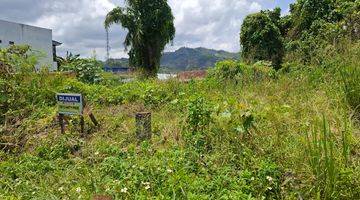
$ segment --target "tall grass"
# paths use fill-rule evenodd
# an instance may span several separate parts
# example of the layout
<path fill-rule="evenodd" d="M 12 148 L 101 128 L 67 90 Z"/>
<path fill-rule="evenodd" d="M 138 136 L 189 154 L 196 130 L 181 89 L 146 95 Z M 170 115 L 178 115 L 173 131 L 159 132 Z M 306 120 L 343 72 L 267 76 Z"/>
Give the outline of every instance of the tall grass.
<path fill-rule="evenodd" d="M 346 130 L 342 131 L 342 154 L 344 162 L 344 165 L 347 166 L 348 166 L 349 162 L 350 146 L 348 126 L 348 124 L 347 120 L 343 120 L 345 121 L 345 129 Z"/>
<path fill-rule="evenodd" d="M 334 150 L 335 146 L 334 141 L 334 137 L 326 120 L 324 116 L 323 118 L 321 132 L 318 132 L 316 129 L 311 132 L 311 135 L 307 135 L 307 147 L 308 147 L 306 151 L 308 158 L 309 163 L 312 169 L 316 184 L 315 185 L 315 189 L 318 195 L 322 199 L 331 199 L 333 194 L 337 176 L 338 172 L 337 166 L 335 162 Z"/>
<path fill-rule="evenodd" d="M 360 66 L 349 66 L 342 70 L 341 74 L 342 76 L 343 86 L 345 94 L 346 99 L 348 103 L 353 110 L 352 116 L 353 116 L 358 119 L 360 119 Z"/>
<path fill-rule="evenodd" d="M 325 66 L 331 70 L 336 70 L 340 75 L 340 80 L 345 96 L 346 101 L 349 106 L 352 110 L 351 116 L 356 119 L 360 120 L 360 42 L 355 43 L 350 40 L 345 38 L 338 44 L 332 48 L 324 53 Z M 333 72 L 336 73 L 336 71 Z"/>

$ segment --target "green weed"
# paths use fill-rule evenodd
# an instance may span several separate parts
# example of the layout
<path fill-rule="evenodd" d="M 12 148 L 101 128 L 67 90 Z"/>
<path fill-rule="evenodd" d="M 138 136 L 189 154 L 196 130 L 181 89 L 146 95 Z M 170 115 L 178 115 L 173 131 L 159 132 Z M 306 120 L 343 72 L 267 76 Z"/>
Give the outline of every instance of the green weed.
<path fill-rule="evenodd" d="M 334 153 L 335 150 L 334 137 L 327 122 L 324 117 L 321 131 L 320 135 L 315 129 L 311 134 L 307 136 L 307 150 L 306 150 L 310 165 L 314 174 L 316 183 L 315 188 L 317 194 L 320 195 L 321 199 L 332 199 L 336 182 L 338 171 Z"/>

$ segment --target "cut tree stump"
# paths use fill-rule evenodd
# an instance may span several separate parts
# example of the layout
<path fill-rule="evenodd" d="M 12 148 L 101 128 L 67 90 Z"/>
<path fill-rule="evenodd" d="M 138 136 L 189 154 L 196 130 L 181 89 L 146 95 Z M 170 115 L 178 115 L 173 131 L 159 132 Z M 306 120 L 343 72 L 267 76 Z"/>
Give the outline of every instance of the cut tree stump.
<path fill-rule="evenodd" d="M 93 200 L 112 200 L 114 199 L 110 196 L 102 195 L 97 195 L 93 197 Z"/>
<path fill-rule="evenodd" d="M 147 112 L 140 112 L 142 113 L 138 113 L 135 115 L 136 127 L 136 136 L 138 140 L 147 140 L 151 139 L 152 135 L 151 126 L 151 113 Z"/>

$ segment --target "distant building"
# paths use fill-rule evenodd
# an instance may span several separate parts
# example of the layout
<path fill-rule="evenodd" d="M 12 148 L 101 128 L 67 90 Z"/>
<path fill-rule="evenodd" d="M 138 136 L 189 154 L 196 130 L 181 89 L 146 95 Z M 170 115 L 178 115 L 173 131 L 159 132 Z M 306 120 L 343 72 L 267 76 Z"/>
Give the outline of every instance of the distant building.
<path fill-rule="evenodd" d="M 114 67 L 110 66 L 112 67 L 108 66 L 104 66 L 104 68 L 103 68 L 105 72 L 120 73 L 127 73 L 131 71 L 132 70 L 128 67 L 116 67 L 116 66 Z"/>
<path fill-rule="evenodd" d="M 57 70 L 56 55 L 56 47 L 62 44 L 52 40 L 52 30 L 38 27 L 0 20 L 0 48 L 6 47 L 10 45 L 29 45 L 33 50 L 38 51 L 44 54 L 44 57 L 40 58 L 39 65 L 35 67 L 38 71 L 42 66 L 48 66 L 51 72 Z"/>
<path fill-rule="evenodd" d="M 107 59 L 106 63 L 105 61 L 104 71 L 108 72 L 117 73 L 127 73 L 132 71 L 132 70 L 129 66 L 129 59 L 125 58 L 117 59 L 109 58 L 111 59 Z"/>

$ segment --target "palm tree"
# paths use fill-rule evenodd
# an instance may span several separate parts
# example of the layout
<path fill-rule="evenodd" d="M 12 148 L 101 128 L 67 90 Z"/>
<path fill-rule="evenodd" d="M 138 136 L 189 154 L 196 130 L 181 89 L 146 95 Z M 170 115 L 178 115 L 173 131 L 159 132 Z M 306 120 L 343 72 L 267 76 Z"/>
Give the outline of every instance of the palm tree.
<path fill-rule="evenodd" d="M 171 9 L 166 0 L 125 0 L 126 4 L 126 7 L 117 7 L 108 13 L 105 20 L 105 28 L 108 29 L 113 24 L 119 24 L 128 30 L 124 43 L 126 51 L 130 46 L 130 51 L 128 52 L 130 61 L 130 66 L 142 69 L 146 77 L 151 77 L 155 76 L 159 68 L 162 53 L 166 45 L 173 40 L 175 35 L 174 18 Z"/>

